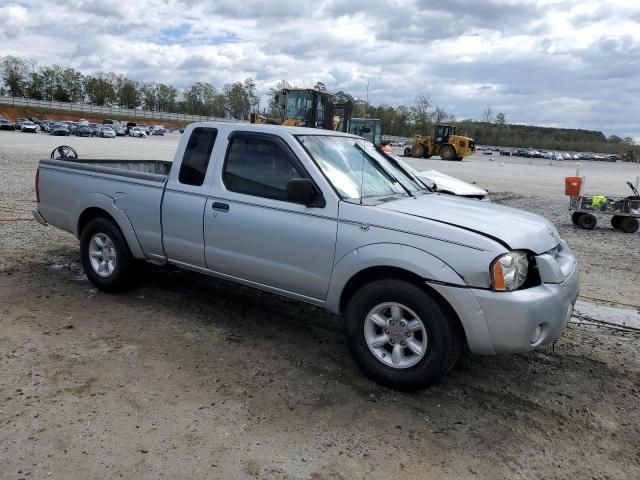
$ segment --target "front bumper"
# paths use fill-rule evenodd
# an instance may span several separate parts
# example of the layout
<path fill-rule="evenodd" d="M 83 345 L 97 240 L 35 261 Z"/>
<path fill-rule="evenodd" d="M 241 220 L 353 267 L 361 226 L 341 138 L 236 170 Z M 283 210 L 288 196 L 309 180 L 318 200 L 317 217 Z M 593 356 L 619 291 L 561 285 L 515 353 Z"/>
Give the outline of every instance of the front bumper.
<path fill-rule="evenodd" d="M 492 346 L 495 353 L 512 353 L 529 351 L 539 346 L 553 342 L 559 337 L 570 319 L 579 291 L 579 274 L 577 265 L 562 283 L 554 284 L 543 284 L 536 287 L 510 292 L 498 292 L 471 289 L 481 308 L 487 323 Z"/>
<path fill-rule="evenodd" d="M 479 289 L 454 287 L 429 283 L 455 310 L 464 328 L 469 348 L 472 353 L 483 354 L 516 353 L 530 351 L 539 346 L 553 342 L 560 336 L 571 316 L 579 290 L 579 272 L 576 265 L 562 283 L 547 283 L 531 288 L 509 292 L 497 292 Z"/>

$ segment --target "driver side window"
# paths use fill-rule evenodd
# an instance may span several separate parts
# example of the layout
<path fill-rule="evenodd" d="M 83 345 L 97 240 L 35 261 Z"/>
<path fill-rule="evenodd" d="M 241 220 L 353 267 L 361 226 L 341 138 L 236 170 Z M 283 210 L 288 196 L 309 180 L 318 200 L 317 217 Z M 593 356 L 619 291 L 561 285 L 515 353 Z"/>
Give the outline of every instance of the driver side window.
<path fill-rule="evenodd" d="M 303 177 L 297 168 L 291 162 L 286 152 L 277 144 L 267 139 L 249 138 L 236 138 L 231 141 L 228 151 L 223 173 L 223 181 L 228 190 L 243 194 L 279 200 L 286 201 L 286 191 L 289 180 Z"/>

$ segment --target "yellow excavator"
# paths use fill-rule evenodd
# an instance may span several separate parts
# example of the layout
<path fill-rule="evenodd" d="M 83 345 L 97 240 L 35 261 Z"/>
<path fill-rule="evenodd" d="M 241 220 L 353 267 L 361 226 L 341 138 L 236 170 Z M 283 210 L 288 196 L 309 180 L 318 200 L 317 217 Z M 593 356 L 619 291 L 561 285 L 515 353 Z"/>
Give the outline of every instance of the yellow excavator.
<path fill-rule="evenodd" d="M 271 118 L 264 116 L 257 112 L 250 113 L 250 122 L 257 124 L 269 124 L 318 128 L 330 130 L 337 130 L 339 126 L 341 131 L 348 132 L 353 106 L 352 102 L 335 103 L 330 93 L 314 89 L 287 88 L 282 90 L 276 94 L 275 99 L 280 111 L 278 118 Z"/>
<path fill-rule="evenodd" d="M 475 150 L 475 141 L 471 138 L 456 134 L 456 127 L 451 125 L 445 125 L 439 124 L 435 126 L 435 131 L 433 136 L 428 136 L 416 135 L 411 146 L 405 148 L 404 155 L 415 158 L 428 158 L 439 155 L 444 160 L 461 160 L 465 157 L 471 155 Z"/>

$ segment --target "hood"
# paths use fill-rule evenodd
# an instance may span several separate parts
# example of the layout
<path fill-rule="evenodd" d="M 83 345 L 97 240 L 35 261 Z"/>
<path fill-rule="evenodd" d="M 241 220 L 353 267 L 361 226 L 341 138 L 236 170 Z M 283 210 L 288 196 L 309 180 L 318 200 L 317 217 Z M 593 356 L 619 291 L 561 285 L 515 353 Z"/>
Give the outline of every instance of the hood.
<path fill-rule="evenodd" d="M 540 254 L 550 250 L 560 242 L 560 237 L 554 225 L 549 221 L 538 215 L 512 208 L 485 202 L 440 194 L 428 194 L 417 197 L 412 197 L 385 203 L 378 206 L 379 208 L 452 225 L 484 235 L 506 245 L 509 249 L 524 249 Z"/>
<path fill-rule="evenodd" d="M 419 171 L 418 176 L 423 179 L 428 179 L 436 184 L 438 191 L 443 192 L 451 193 L 455 195 L 482 198 L 486 197 L 487 191 L 469 183 L 435 170 Z"/>

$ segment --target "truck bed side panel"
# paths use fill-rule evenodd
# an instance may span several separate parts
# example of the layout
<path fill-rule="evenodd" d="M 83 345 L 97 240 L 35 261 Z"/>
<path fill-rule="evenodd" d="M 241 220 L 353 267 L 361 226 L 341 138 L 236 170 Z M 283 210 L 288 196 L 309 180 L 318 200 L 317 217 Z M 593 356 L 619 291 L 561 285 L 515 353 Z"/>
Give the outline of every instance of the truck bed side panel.
<path fill-rule="evenodd" d="M 40 163 L 40 198 L 39 211 L 48 223 L 79 236 L 78 223 L 81 214 L 88 208 L 96 207 L 107 211 L 118 223 L 125 236 L 134 255 L 136 248 L 130 244 L 137 242 L 144 256 L 163 256 L 161 236 L 160 209 L 165 176 L 132 172 L 122 172 L 112 171 L 108 173 L 77 167 L 80 165 L 60 165 L 45 161 Z M 133 231 L 127 232 L 127 223 L 131 225 Z"/>

